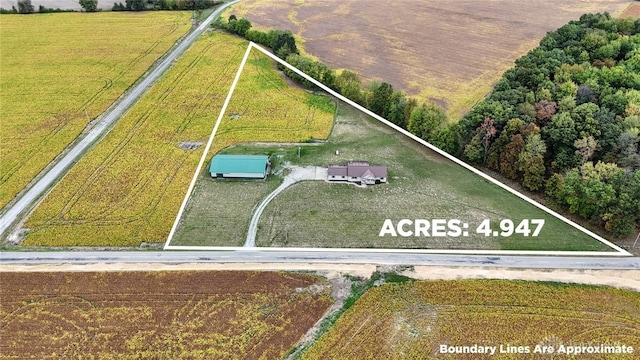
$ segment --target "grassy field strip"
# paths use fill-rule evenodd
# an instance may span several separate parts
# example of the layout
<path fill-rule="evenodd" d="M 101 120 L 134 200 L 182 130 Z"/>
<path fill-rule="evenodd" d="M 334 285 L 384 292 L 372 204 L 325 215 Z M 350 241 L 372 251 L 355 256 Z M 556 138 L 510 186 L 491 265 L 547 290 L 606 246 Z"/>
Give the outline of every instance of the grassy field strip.
<path fill-rule="evenodd" d="M 468 280 L 440 281 L 410 281 L 403 283 L 390 283 L 371 289 L 360 298 L 337 321 L 300 359 L 355 359 L 384 357 L 390 359 L 415 358 L 435 358 L 446 356 L 439 351 L 442 344 L 453 346 L 470 346 L 474 344 L 499 347 L 522 346 L 529 348 L 529 354 L 495 353 L 496 358 L 532 358 L 536 346 L 554 346 L 555 356 L 566 356 L 558 353 L 562 346 L 632 346 L 635 351 L 640 345 L 640 294 L 633 291 L 583 285 L 496 280 Z M 470 353 L 454 355 L 456 359 L 490 358 L 487 356 Z M 611 354 L 604 358 L 633 359 L 637 354 Z M 579 354 L 580 359 L 601 359 L 603 354 Z"/>
<path fill-rule="evenodd" d="M 157 13 L 40 14 L 32 16 L 1 15 L 3 25 L 0 29 L 2 61 L 0 69 L 0 88 L 2 92 L 3 104 L 0 114 L 3 120 L 3 146 L 0 150 L 0 206 L 4 206 L 83 130 L 89 121 L 100 114 L 143 74 L 156 59 L 167 51 L 190 27 L 189 14 L 185 12 Z M 42 38 L 41 33 L 49 34 Z"/>

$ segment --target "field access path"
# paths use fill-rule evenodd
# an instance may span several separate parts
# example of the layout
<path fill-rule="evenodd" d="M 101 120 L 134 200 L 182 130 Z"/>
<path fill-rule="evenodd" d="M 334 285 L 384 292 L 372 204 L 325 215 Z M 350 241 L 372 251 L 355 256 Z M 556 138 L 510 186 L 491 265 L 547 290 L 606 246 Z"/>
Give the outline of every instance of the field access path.
<path fill-rule="evenodd" d="M 10 227 L 25 217 L 46 194 L 50 189 L 54 187 L 71 168 L 78 161 L 94 146 L 101 140 L 125 113 L 129 108 L 133 106 L 172 65 L 177 58 L 184 53 L 209 26 L 227 7 L 242 0 L 234 0 L 220 6 L 194 30 L 168 52 L 163 61 L 141 77 L 137 85 L 116 102 L 118 103 L 99 116 L 102 118 L 93 129 L 63 151 L 64 156 L 50 165 L 44 173 L 38 175 L 40 179 L 21 195 L 19 199 L 6 209 L 0 218 L 0 235 L 4 235 Z"/>

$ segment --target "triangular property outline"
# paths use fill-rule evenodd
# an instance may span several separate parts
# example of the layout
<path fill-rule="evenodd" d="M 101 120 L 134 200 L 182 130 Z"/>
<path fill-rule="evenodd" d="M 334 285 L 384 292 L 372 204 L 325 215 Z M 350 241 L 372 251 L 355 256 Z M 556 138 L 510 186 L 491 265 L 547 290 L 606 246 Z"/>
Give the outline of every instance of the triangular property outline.
<path fill-rule="evenodd" d="M 164 246 L 164 250 L 206 250 L 210 251 L 229 250 L 277 251 L 362 252 L 424 253 L 443 254 L 489 255 L 560 255 L 583 256 L 633 256 L 629 252 L 541 204 L 521 193 L 498 181 L 459 159 L 451 155 L 367 109 L 336 92 L 253 42 L 250 42 L 245 53 L 216 122 L 194 175 Z M 187 203 L 192 193 L 211 146 L 214 138 L 252 49 L 256 49 L 278 63 L 306 79 L 326 92 L 344 102 L 426 147 L 489 182 L 501 188 L 586 234 L 617 251 L 615 252 L 589 251 L 555 251 L 533 250 L 529 251 L 509 250 L 461 250 L 439 249 L 380 249 L 328 248 L 257 248 L 206 246 L 172 246 L 170 243 L 176 231 L 185 209 Z"/>

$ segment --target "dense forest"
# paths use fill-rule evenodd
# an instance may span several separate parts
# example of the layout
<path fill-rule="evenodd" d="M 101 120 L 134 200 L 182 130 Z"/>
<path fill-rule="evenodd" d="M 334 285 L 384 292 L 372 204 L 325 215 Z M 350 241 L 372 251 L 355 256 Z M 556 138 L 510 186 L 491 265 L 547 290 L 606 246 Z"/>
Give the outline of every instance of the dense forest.
<path fill-rule="evenodd" d="M 509 179 L 518 180 L 527 190 L 544 192 L 555 203 L 603 228 L 616 237 L 633 234 L 640 220 L 640 20 L 624 19 L 612 19 L 607 13 L 583 15 L 579 21 L 573 21 L 557 30 L 547 34 L 538 47 L 516 61 L 516 66 L 506 72 L 488 97 L 477 105 L 454 126 L 449 129 L 455 134 L 454 154 L 471 163 L 497 171 Z"/>
<path fill-rule="evenodd" d="M 538 47 L 516 61 L 515 67 L 506 72 L 488 97 L 480 102 L 457 123 L 448 122 L 444 110 L 429 102 L 421 104 L 384 82 L 374 81 L 363 85 L 356 73 L 346 70 L 338 74 L 324 64 L 300 55 L 290 32 L 277 30 L 266 32 L 252 30 L 249 20 L 231 17 L 228 22 L 221 22 L 217 25 L 253 41 L 271 47 L 276 55 L 333 89 L 444 150 L 476 166 L 497 171 L 506 178 L 520 182 L 525 189 L 547 195 L 548 201 L 587 220 L 616 237 L 627 236 L 634 233 L 640 224 L 640 20 L 611 18 L 608 13 L 584 15 L 544 37 Z M 309 87 L 314 86 L 293 73 L 286 74 Z"/>

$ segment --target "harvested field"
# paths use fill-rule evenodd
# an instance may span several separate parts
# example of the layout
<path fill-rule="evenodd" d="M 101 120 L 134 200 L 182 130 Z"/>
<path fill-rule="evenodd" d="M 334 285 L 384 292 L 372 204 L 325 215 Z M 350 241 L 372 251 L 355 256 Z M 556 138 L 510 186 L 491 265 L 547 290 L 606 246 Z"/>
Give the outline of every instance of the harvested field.
<path fill-rule="evenodd" d="M 3 272 L 0 293 L 0 327 L 2 334 L 0 345 L 0 358 L 101 358 L 124 359 L 154 358 L 171 359 L 281 359 L 331 305 L 330 289 L 322 278 L 303 274 L 270 272 L 213 272 L 172 272 L 89 272 L 43 273 Z"/>
<path fill-rule="evenodd" d="M 467 353 L 448 356 L 457 359 L 473 359 L 574 358 L 561 353 L 561 346 L 633 346 L 634 354 L 579 354 L 576 359 L 635 359 L 640 345 L 640 293 L 610 288 L 552 283 L 493 280 L 463 280 L 459 281 L 426 281 L 386 284 L 368 291 L 303 355 L 301 359 L 419 359 L 448 357 L 440 352 L 440 345 L 455 346 L 497 346 L 495 355 Z M 500 353 L 500 345 L 528 347 L 529 353 Z M 537 345 L 554 347 L 553 355 L 534 354 Z"/>
<path fill-rule="evenodd" d="M 340 104 L 333 130 L 327 142 L 318 146 L 301 147 L 301 160 L 302 166 L 323 166 L 355 160 L 369 161 L 373 165 L 388 166 L 388 183 L 360 188 L 351 185 L 311 181 L 300 182 L 284 190 L 267 205 L 260 220 L 256 241 L 257 246 L 289 247 L 374 248 L 513 250 L 598 251 L 611 251 L 609 247 L 483 179 L 416 142 L 345 104 Z M 403 219 L 456 219 L 468 224 L 468 235 L 450 236 L 405 236 L 379 235 L 387 218 L 396 224 Z M 546 219 L 543 229 L 536 238 L 516 233 L 507 236 L 485 236 L 475 231 L 483 219 L 489 219 L 494 230 L 503 219 L 511 219 L 517 224 L 523 219 Z M 281 153 L 286 158 L 294 158 L 298 147 L 289 147 Z M 415 226 L 409 225 L 406 230 L 415 231 Z"/>
<path fill-rule="evenodd" d="M 304 50 L 334 68 L 354 70 L 367 80 L 380 79 L 411 95 L 446 107 L 451 120 L 455 121 L 479 100 L 488 94 L 493 85 L 517 58 L 534 48 L 546 33 L 587 12 L 609 12 L 617 16 L 628 4 L 628 0 L 571 0 L 559 2 L 551 0 L 528 2 L 504 0 L 490 1 L 409 0 L 384 1 L 349 0 L 337 2 L 318 0 L 246 0 L 226 11 L 226 15 L 246 16 L 258 28 L 289 29 L 302 41 Z"/>
<path fill-rule="evenodd" d="M 2 120 L 2 146 L 0 152 L 0 208 L 8 203 L 52 160 L 85 129 L 89 121 L 102 113 L 191 27 L 189 12 L 119 13 L 106 12 L 91 14 L 69 13 L 58 14 L 1 15 L 0 38 L 1 63 L 0 70 L 0 86 L 2 97 L 0 116 Z"/>
<path fill-rule="evenodd" d="M 621 13 L 619 17 L 622 18 L 632 17 L 635 18 L 640 18 L 640 3 L 636 2 L 629 4 L 629 6 Z"/>
<path fill-rule="evenodd" d="M 204 147 L 190 149 L 179 146 L 185 142 L 206 144 L 247 46 L 247 42 L 226 34 L 212 32 L 199 39 L 150 92 L 125 115 L 107 137 L 79 162 L 45 199 L 23 226 L 29 229 L 23 245 L 65 246 L 137 246 L 144 242 L 165 242 L 203 151 Z M 208 158 L 220 150 L 234 143 L 250 141 L 300 141 L 328 136 L 333 118 L 334 107 L 328 97 L 312 95 L 300 89 L 289 87 L 274 68 L 274 63 L 258 51 L 253 51 L 237 87 Z M 208 168 L 204 168 L 201 177 L 206 178 Z M 221 215 L 209 212 L 207 218 Z"/>

